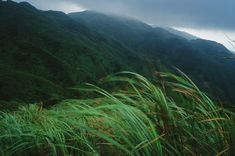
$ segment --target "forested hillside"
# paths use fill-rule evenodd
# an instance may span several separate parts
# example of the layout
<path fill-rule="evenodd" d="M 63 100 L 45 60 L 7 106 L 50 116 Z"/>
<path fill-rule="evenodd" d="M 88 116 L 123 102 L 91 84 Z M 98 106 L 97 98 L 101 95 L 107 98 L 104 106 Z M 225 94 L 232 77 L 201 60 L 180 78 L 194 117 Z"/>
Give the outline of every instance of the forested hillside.
<path fill-rule="evenodd" d="M 18 3 L 11 1 L 0 2 L 0 31 L 1 35 L 0 44 L 0 68 L 1 72 L 0 83 L 0 92 L 1 100 L 8 101 L 13 101 L 34 102 L 44 100 L 54 100 L 69 97 L 74 97 L 68 90 L 68 88 L 87 82 L 91 82 L 95 83 L 101 78 L 113 73 L 125 70 L 137 72 L 146 76 L 151 77 L 155 71 L 174 71 L 175 66 L 188 75 L 214 99 L 230 103 L 235 101 L 234 89 L 235 83 L 235 61 L 231 59 L 225 59 L 235 56 L 223 46 L 215 42 L 198 39 L 193 40 L 189 40 L 181 36 L 176 35 L 162 28 L 155 28 L 135 19 L 99 13 L 92 11 L 88 11 L 77 13 L 66 14 L 62 12 L 52 11 L 42 11 L 35 8 L 28 3 L 24 2 Z"/>

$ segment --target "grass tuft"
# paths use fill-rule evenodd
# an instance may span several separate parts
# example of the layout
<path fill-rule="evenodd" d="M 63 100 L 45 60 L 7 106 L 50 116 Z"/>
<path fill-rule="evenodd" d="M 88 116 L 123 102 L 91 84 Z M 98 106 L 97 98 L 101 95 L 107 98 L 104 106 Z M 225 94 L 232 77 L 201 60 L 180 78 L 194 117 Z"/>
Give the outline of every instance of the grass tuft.
<path fill-rule="evenodd" d="M 0 117 L 0 155 L 88 155 L 135 155 L 139 156 L 164 155 L 234 155 L 235 150 L 234 143 L 234 113 L 220 107 L 215 103 L 205 94 L 184 74 L 180 72 L 181 76 L 177 76 L 170 73 L 160 73 L 161 78 L 154 81 L 150 81 L 144 77 L 138 74 L 130 72 L 122 72 L 111 76 L 106 79 L 109 83 L 115 82 L 116 84 L 121 83 L 118 92 L 111 93 L 91 84 L 87 84 L 88 88 L 87 91 L 93 91 L 100 94 L 98 98 L 79 100 L 66 100 L 48 109 L 43 108 L 39 105 L 21 106 L 16 112 L 1 112 Z"/>

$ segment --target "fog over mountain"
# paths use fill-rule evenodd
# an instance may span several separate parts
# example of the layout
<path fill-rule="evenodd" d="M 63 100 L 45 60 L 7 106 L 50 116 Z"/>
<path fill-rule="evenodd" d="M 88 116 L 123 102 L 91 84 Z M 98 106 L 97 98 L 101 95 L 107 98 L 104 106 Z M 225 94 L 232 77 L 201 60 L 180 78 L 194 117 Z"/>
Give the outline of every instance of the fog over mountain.
<path fill-rule="evenodd" d="M 231 38 L 235 38 L 235 22 L 234 18 L 235 10 L 235 1 L 233 0 L 216 1 L 206 0 L 199 0 L 195 1 L 191 0 L 183 0 L 179 1 L 171 0 L 114 0 L 59 0 L 26 0 L 32 4 L 40 9 L 47 10 L 59 10 L 63 11 L 67 13 L 71 12 L 75 12 L 87 10 L 94 10 L 118 14 L 135 17 L 153 25 L 173 27 L 177 29 L 182 31 L 186 31 L 194 35 L 202 38 L 216 41 L 225 45 L 228 49 L 233 50 L 233 48 L 228 42 L 228 38 L 223 34 L 225 33 L 231 37 Z M 24 0 L 14 0 L 19 2 Z"/>
<path fill-rule="evenodd" d="M 63 8 L 57 8 L 60 4 L 64 4 L 64 9 L 66 12 L 66 7 L 72 4 L 77 7 L 92 10 L 117 13 L 126 15 L 135 16 L 153 24 L 173 26 L 180 27 L 203 28 L 233 30 L 234 32 L 235 26 L 235 21 L 233 20 L 235 11 L 235 1 L 233 0 L 216 1 L 206 0 L 199 0 L 195 1 L 191 0 L 183 0 L 179 1 L 171 0 L 115 0 L 112 1 L 108 0 L 50 0 L 49 2 L 44 0 L 27 0 L 30 2 L 43 9 L 50 9 L 63 9 Z"/>

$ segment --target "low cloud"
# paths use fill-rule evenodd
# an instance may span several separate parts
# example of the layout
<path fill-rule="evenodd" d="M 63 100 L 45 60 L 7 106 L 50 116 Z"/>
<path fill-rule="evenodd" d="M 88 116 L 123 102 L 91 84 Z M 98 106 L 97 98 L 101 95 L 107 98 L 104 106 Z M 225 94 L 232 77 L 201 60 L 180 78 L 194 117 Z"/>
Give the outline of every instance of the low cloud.
<path fill-rule="evenodd" d="M 72 11 L 76 11 L 76 6 L 78 12 L 84 9 L 101 11 L 104 12 L 110 12 L 123 15 L 133 16 L 152 24 L 164 26 L 187 27 L 202 29 L 207 28 L 220 29 L 235 30 L 235 22 L 234 18 L 235 12 L 235 0 L 49 0 L 29 0 L 27 1 L 42 9 L 49 9 L 60 10 L 64 11 L 69 12 L 69 7 L 73 8 Z M 62 4 L 64 8 L 60 6 Z"/>

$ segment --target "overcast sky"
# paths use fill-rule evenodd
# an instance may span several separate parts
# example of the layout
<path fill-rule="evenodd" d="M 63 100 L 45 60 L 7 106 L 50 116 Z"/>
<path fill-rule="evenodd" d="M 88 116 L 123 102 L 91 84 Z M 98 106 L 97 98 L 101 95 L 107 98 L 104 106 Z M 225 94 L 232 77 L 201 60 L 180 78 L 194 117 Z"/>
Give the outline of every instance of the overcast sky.
<path fill-rule="evenodd" d="M 223 44 L 230 49 L 232 49 L 227 39 L 224 34 L 225 33 L 232 38 L 235 39 L 235 0 L 26 0 L 38 8 L 44 10 L 58 10 L 66 12 L 66 13 L 87 10 L 95 10 L 105 12 L 109 12 L 131 16 L 142 20 L 150 24 L 161 26 L 170 26 L 182 30 L 186 31 L 202 38 L 207 39 L 214 40 Z M 17 1 L 23 1 L 21 0 L 14 0 Z"/>

